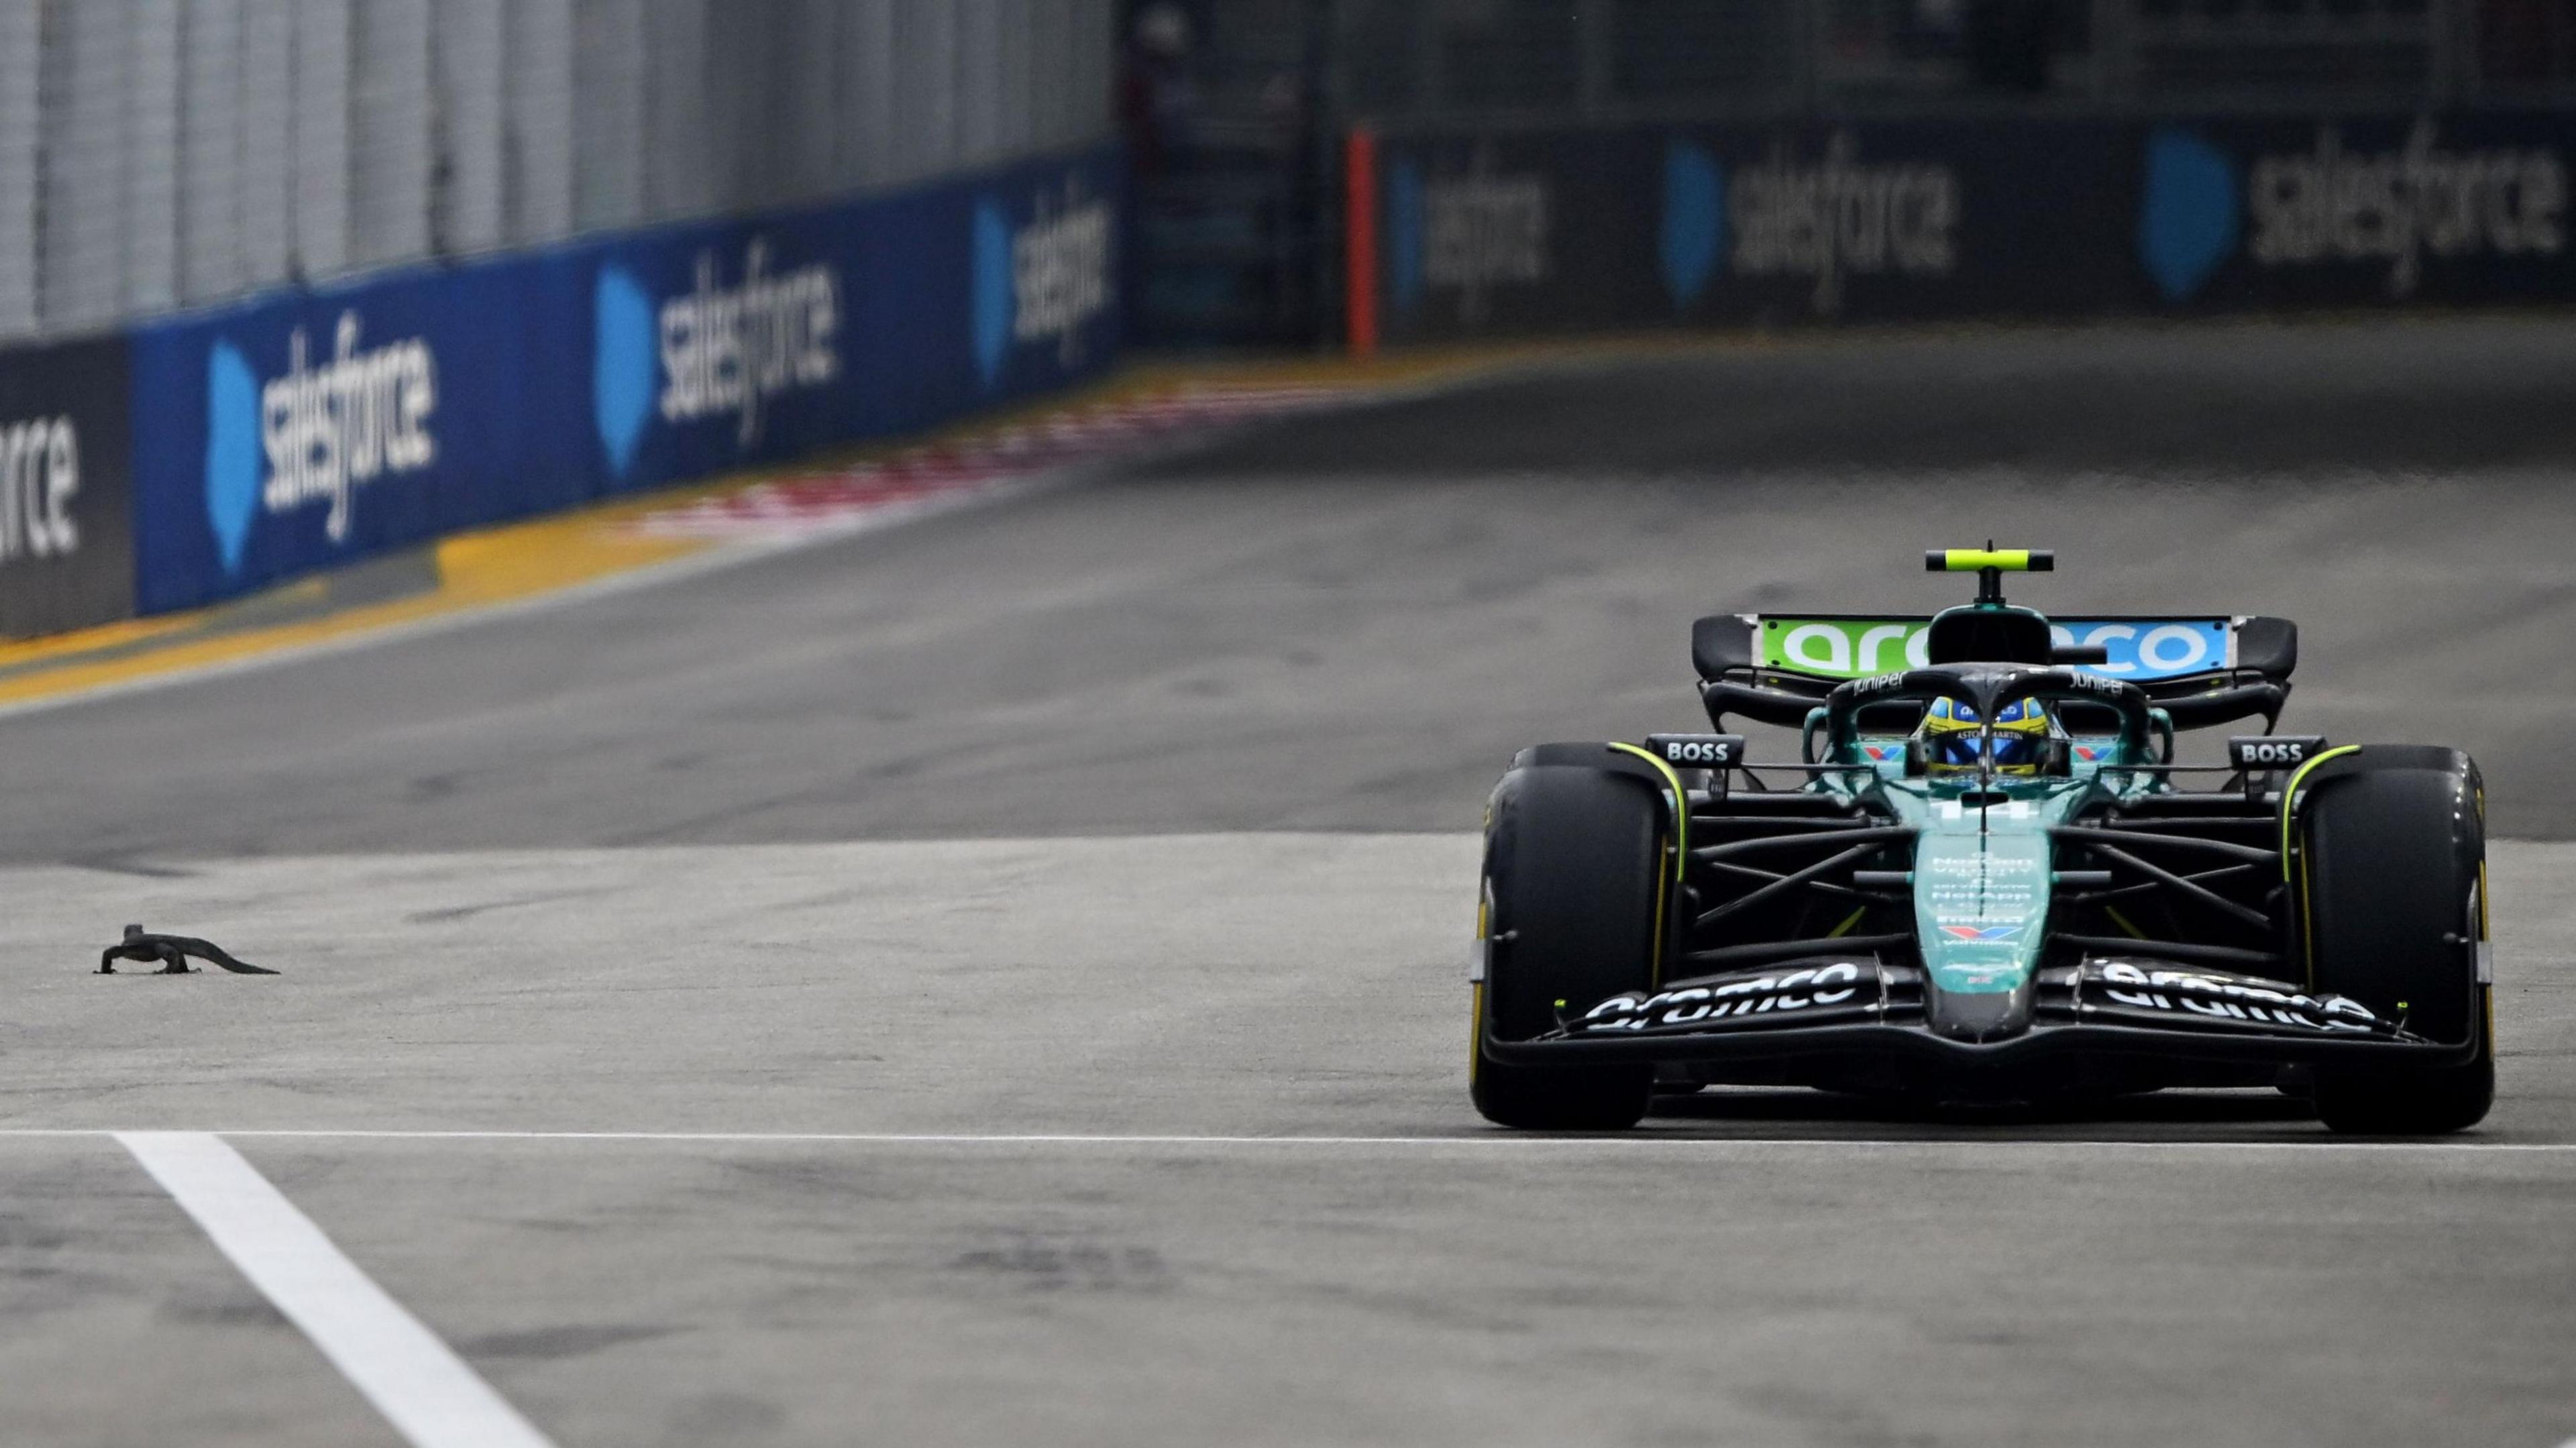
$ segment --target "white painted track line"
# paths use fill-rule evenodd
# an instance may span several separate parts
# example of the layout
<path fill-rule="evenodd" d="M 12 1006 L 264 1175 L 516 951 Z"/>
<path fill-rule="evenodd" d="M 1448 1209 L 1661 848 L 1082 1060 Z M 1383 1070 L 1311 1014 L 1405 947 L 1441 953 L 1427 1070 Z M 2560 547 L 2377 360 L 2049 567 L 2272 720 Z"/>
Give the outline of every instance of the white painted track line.
<path fill-rule="evenodd" d="M 552 1448 L 547 1440 L 418 1320 L 363 1273 L 318 1227 L 219 1136 L 196 1132 L 130 1132 L 115 1137 L 201 1227 L 223 1253 L 416 1448 Z"/>
<path fill-rule="evenodd" d="M 1357 1136 L 1134 1134 L 839 1133 L 301 1129 L 252 1129 L 178 1133 L 123 1131 L 100 1128 L 0 1128 L 0 1139 L 114 1136 L 130 1145 L 135 1138 L 184 1137 L 309 1140 L 615 1142 L 694 1144 L 815 1144 L 1200 1147 L 1336 1147 L 1673 1148 L 1937 1150 L 1999 1151 L 2077 1148 L 2150 1151 L 2404 1151 L 2576 1153 L 2576 1142 L 2489 1142 L 2477 1140 L 2258 1140 L 1975 1137 L 1880 1138 L 1708 1136 L 1652 1130 L 1614 1135 L 1560 1136 L 1497 1131 L 1473 1135 Z"/>

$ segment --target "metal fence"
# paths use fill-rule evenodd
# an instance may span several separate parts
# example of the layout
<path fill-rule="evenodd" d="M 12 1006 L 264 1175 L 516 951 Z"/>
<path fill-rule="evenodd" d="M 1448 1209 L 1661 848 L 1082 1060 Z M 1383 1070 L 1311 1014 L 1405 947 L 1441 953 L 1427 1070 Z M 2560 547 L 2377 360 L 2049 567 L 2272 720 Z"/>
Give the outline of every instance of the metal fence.
<path fill-rule="evenodd" d="M 0 338 L 79 332 L 269 286 L 416 260 L 547 242 L 580 232 L 802 202 L 972 168 L 1099 138 L 1110 126 L 1116 0 L 0 0 Z"/>

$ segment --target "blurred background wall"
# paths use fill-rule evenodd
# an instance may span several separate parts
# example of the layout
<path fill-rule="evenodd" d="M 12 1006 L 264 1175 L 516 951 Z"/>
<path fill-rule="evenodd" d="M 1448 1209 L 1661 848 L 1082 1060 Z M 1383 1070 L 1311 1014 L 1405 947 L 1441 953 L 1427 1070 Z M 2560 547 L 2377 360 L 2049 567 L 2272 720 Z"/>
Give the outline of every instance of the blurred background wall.
<path fill-rule="evenodd" d="M 1110 129 L 1115 0 L 0 0 L 0 340 L 84 333 L 273 286 L 675 220 L 784 207 L 961 172 L 1096 140 Z"/>
<path fill-rule="evenodd" d="M 0 636 L 205 603 L 465 528 L 905 432 L 1068 386 L 1115 364 L 1127 344 L 1304 347 L 1675 327 L 2576 302 L 2576 0 L 0 0 Z M 418 363 L 401 468 L 381 453 L 374 385 Z"/>
<path fill-rule="evenodd" d="M 1342 139 L 1355 127 L 1392 135 L 1509 138 L 1669 126 L 1806 127 L 1907 123 L 2128 122 L 2181 118 L 2299 121 L 2414 115 L 2468 118 L 2490 111 L 2565 111 L 2576 104 L 2576 0 L 1583 0 L 1126 0 L 1129 81 L 1122 100 L 1139 182 L 1138 246 L 1147 283 L 1135 332 L 1142 340 L 1220 342 L 1331 339 L 1340 325 Z"/>
<path fill-rule="evenodd" d="M 215 601 L 460 530 L 921 428 L 1073 384 L 1117 360 L 1125 171 L 1116 125 L 1117 0 L 0 0 L 0 636 L 25 636 Z"/>
<path fill-rule="evenodd" d="M 1330 44 L 1330 89 L 1346 109 L 1385 116 L 1459 112 L 1644 116 L 2014 100 L 2063 107 L 2131 103 L 2309 107 L 2321 102 L 2389 104 L 2514 95 L 2576 78 L 2576 9 L 2561 0 L 1598 0 L 1577 6 L 1525 0 L 1338 0 L 1319 36 Z M 1279 8 L 1246 0 L 1207 0 L 1211 36 L 1254 25 L 1250 13 Z"/>

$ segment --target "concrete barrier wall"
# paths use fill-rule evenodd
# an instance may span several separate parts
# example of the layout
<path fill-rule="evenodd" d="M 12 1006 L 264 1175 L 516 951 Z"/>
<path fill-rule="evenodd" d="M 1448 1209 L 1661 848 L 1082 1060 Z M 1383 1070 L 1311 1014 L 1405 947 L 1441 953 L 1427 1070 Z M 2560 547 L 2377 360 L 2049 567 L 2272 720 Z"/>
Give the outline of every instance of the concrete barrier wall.
<path fill-rule="evenodd" d="M 129 412 L 129 350 L 123 338 L 109 337 L 0 352 L 0 634 L 19 636 L 64 630 L 123 617 L 134 609 Z"/>
<path fill-rule="evenodd" d="M 457 265 L 385 271 L 341 285 L 281 289 L 84 343 L 0 354 L 0 426 L 78 430 L 77 552 L 55 546 L 61 476 L 44 447 L 9 455 L 10 524 L 0 524 L 0 625 L 15 635 L 208 603 L 288 577 L 457 530 L 930 424 L 984 406 L 1063 385 L 1108 365 L 1119 348 L 1116 284 L 1124 163 L 1105 145 L 845 202 L 619 233 Z"/>

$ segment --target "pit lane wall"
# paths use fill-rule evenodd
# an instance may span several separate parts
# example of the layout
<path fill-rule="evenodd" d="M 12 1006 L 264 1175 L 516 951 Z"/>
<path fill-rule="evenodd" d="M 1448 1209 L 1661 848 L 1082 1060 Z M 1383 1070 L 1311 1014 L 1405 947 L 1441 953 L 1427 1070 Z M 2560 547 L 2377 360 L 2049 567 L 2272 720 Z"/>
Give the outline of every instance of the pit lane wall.
<path fill-rule="evenodd" d="M 562 247 L 277 291 L 80 342 L 0 352 L 0 633 L 17 637 L 205 603 L 458 530 L 925 426 L 983 407 L 1061 387 L 1109 365 L 1119 349 L 1117 286 L 1123 158 L 1103 146 L 841 204 L 585 238 Z"/>
<path fill-rule="evenodd" d="M 2145 315 L 2190 317 L 2262 311 L 2564 301 L 2576 296 L 2567 216 L 2576 113 L 2480 110 L 2303 118 L 1964 118 L 1540 131 L 1354 132 L 1350 144 L 1350 336 L 1404 342 L 1655 326 Z"/>

